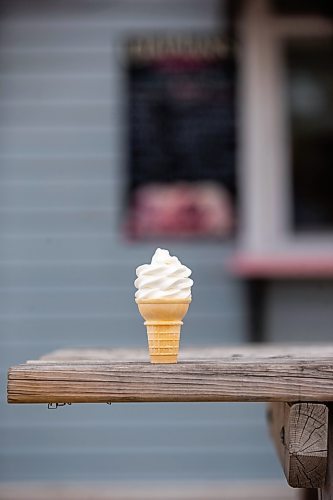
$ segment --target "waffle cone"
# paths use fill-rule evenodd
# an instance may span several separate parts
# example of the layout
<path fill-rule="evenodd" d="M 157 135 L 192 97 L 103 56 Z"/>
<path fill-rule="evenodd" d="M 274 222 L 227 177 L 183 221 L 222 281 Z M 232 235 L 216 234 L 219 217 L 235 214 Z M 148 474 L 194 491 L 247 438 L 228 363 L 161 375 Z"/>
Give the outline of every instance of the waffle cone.
<path fill-rule="evenodd" d="M 177 359 L 179 350 L 180 336 L 181 327 L 183 323 L 182 320 L 188 311 L 190 299 L 144 299 L 136 301 L 141 315 L 146 321 L 144 323 L 147 329 L 149 351 L 151 363 L 159 364 L 162 363 L 177 363 Z"/>

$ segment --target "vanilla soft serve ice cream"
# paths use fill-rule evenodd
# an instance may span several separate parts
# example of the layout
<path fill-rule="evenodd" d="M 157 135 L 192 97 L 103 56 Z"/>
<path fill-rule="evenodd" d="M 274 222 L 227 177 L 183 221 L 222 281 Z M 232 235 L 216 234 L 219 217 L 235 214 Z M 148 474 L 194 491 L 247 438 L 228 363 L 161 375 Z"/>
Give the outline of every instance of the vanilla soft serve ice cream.
<path fill-rule="evenodd" d="M 193 282 L 190 276 L 192 271 L 182 264 L 177 257 L 171 256 L 168 250 L 158 248 L 152 258 L 151 263 L 139 266 L 136 270 L 137 278 L 134 283 L 137 289 L 135 298 L 140 314 L 144 318 L 147 331 L 150 359 L 151 363 L 176 363 L 179 351 L 180 335 L 183 319 L 187 313 L 191 300 L 191 289 Z"/>
<path fill-rule="evenodd" d="M 136 270 L 137 279 L 135 281 L 135 287 L 138 289 L 135 295 L 136 300 L 151 299 L 191 299 L 191 288 L 194 282 L 190 277 L 192 272 L 189 268 L 182 264 L 176 256 L 171 256 L 168 250 L 158 248 L 153 256 L 150 264 L 146 264 L 139 266 Z"/>

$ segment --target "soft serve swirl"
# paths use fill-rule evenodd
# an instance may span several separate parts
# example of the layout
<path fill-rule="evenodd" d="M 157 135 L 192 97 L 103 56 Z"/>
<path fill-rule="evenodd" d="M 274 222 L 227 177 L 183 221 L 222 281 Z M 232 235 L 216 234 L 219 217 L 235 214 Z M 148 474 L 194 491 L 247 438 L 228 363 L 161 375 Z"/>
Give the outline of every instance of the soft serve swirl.
<path fill-rule="evenodd" d="M 178 258 L 170 255 L 169 251 L 158 248 L 155 252 L 150 264 L 146 264 L 139 266 L 136 270 L 137 278 L 134 283 L 135 287 L 138 288 L 134 298 L 138 299 L 180 298 L 182 299 L 191 298 L 191 287 L 193 284 L 193 280 L 189 278 L 192 272 L 189 268 L 181 264 Z"/>

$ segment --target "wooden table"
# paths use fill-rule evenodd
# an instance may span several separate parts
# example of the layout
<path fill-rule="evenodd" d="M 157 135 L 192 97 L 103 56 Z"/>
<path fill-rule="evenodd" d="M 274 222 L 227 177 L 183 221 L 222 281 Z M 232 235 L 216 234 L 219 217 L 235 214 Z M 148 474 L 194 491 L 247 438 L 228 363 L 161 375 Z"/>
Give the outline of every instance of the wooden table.
<path fill-rule="evenodd" d="M 333 400 L 333 345 L 282 346 L 276 345 L 251 345 L 244 346 L 194 349 L 182 351 L 177 365 L 150 365 L 147 352 L 134 350 L 81 349 L 56 351 L 35 361 L 28 361 L 24 364 L 10 368 L 8 375 L 8 403 L 43 403 L 52 404 L 79 403 L 154 402 L 270 402 L 268 417 L 272 435 L 289 485 L 300 488 L 319 488 L 320 499 L 333 500 L 333 405 L 331 410 L 330 404 Z"/>

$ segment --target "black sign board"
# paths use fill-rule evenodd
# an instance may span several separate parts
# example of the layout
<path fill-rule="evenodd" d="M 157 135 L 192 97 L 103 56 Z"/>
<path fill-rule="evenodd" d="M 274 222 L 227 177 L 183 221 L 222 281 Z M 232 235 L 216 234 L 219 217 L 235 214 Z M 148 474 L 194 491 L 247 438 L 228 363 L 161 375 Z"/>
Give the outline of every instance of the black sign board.
<path fill-rule="evenodd" d="M 234 205 L 235 197 L 235 66 L 232 49 L 225 40 L 217 36 L 144 38 L 130 41 L 128 48 L 129 114 L 129 205 L 135 207 L 135 192 L 143 186 L 152 185 L 173 185 L 180 182 L 197 186 L 201 182 L 213 182 L 222 187 Z"/>

